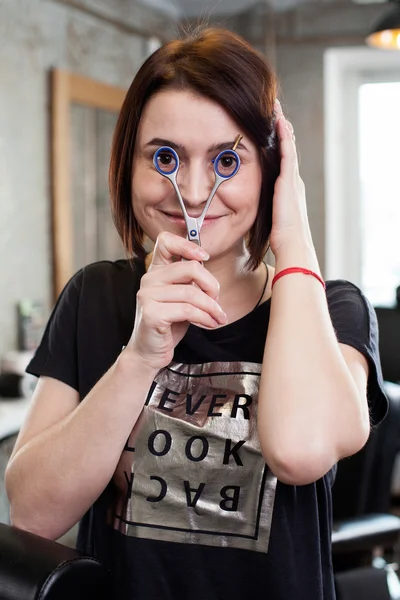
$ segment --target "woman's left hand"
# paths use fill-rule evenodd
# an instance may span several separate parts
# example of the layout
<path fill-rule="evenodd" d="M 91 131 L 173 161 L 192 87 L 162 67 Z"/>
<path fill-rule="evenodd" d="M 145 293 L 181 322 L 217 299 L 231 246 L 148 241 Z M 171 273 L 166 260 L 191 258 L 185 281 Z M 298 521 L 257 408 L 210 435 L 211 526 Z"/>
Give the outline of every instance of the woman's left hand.
<path fill-rule="evenodd" d="M 284 116 L 279 101 L 274 105 L 277 118 L 276 127 L 280 145 L 281 157 L 280 174 L 276 181 L 274 190 L 272 227 L 270 237 L 270 247 L 276 258 L 282 250 L 293 245 L 312 245 L 311 235 L 308 220 L 306 205 L 305 187 L 299 173 L 297 150 L 292 125 Z"/>

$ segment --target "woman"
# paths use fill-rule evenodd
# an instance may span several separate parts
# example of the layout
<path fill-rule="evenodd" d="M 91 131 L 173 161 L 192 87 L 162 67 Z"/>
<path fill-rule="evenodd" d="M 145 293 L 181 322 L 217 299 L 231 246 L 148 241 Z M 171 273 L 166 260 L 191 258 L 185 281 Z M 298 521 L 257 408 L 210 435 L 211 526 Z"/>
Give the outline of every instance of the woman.
<path fill-rule="evenodd" d="M 242 39 L 223 30 L 209 29 L 162 47 L 144 63 L 129 90 L 116 127 L 110 170 L 111 199 L 116 226 L 133 261 L 101 262 L 82 269 L 65 287 L 28 371 L 40 376 L 29 416 L 17 442 L 6 476 L 14 524 L 55 540 L 81 518 L 78 547 L 101 558 L 113 571 L 116 598 L 149 599 L 240 599 L 247 598 L 332 600 L 334 592 L 330 552 L 331 520 L 331 487 L 337 461 L 358 451 L 367 441 L 370 424 L 382 419 L 386 410 L 376 340 L 376 322 L 369 304 L 356 287 L 343 281 L 323 283 L 307 220 L 304 186 L 299 176 L 293 130 L 276 101 L 276 81 L 267 63 Z M 217 189 L 201 231 L 202 248 L 187 239 L 185 225 L 173 185 L 156 170 L 154 158 L 160 147 L 176 151 L 180 165 L 176 180 L 190 217 L 199 217 L 215 181 L 213 161 L 221 150 L 232 147 L 238 138 L 239 171 Z M 275 256 L 275 269 L 263 262 L 268 243 Z M 145 233 L 155 244 L 154 252 L 147 256 L 142 245 Z"/>

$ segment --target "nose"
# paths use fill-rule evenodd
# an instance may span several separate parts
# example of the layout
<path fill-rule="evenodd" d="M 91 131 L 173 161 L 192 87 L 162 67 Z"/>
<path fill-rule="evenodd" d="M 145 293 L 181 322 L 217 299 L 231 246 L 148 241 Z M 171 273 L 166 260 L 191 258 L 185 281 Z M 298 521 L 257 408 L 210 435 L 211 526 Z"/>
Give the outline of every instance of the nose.
<path fill-rule="evenodd" d="M 206 203 L 215 181 L 215 174 L 210 160 L 210 165 L 204 165 L 203 161 L 198 161 L 192 161 L 187 165 L 182 165 L 178 171 L 177 182 L 183 199 L 187 209 L 201 206 Z"/>

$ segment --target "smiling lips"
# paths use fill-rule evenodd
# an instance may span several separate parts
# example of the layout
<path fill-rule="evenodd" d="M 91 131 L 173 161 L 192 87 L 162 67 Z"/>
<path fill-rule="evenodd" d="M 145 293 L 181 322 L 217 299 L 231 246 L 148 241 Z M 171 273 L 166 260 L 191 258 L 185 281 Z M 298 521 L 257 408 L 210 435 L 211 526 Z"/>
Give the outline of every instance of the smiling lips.
<path fill-rule="evenodd" d="M 165 211 L 161 211 L 164 215 L 174 222 L 178 224 L 185 225 L 185 221 L 183 217 L 182 213 L 170 213 Z M 203 224 L 204 225 L 207 223 L 215 222 L 216 221 L 224 215 L 216 216 L 210 216 L 206 215 Z M 199 218 L 200 215 L 196 216 L 192 215 L 189 215 L 193 218 Z"/>

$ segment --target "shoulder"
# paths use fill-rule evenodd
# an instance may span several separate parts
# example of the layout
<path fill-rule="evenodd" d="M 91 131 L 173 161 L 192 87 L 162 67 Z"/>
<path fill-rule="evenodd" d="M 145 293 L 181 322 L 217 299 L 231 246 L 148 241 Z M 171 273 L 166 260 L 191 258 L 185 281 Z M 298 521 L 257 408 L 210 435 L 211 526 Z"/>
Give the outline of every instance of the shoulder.
<path fill-rule="evenodd" d="M 326 293 L 329 309 L 332 315 L 339 319 L 341 318 L 360 326 L 363 325 L 369 330 L 371 325 L 375 323 L 376 319 L 375 311 L 370 302 L 359 287 L 352 283 L 346 280 L 339 279 L 337 280 L 330 280 L 326 282 Z"/>
<path fill-rule="evenodd" d="M 348 281 L 344 280 L 333 280 L 326 283 L 326 292 L 329 310 L 333 326 L 335 330 L 338 340 L 343 343 L 351 345 L 364 354 L 369 356 L 379 363 L 379 350 L 378 325 L 375 310 L 370 302 L 359 287 Z"/>
<path fill-rule="evenodd" d="M 363 296 L 361 289 L 351 282 L 347 280 L 341 279 L 337 279 L 333 280 L 326 280 L 326 288 L 327 296 L 331 296 L 339 294 L 353 295 L 358 296 Z"/>
<path fill-rule="evenodd" d="M 109 280 L 119 280 L 130 279 L 133 277 L 141 277 L 144 272 L 144 261 L 139 259 L 134 259 L 130 260 L 124 259 L 119 259 L 121 260 L 113 261 L 103 260 L 92 263 L 82 268 L 80 272 L 82 275 L 82 280 L 86 282 L 95 283 L 103 283 Z"/>
<path fill-rule="evenodd" d="M 111 305 L 117 301 L 124 303 L 133 301 L 139 288 L 141 278 L 144 273 L 144 259 L 133 259 L 132 260 L 100 261 L 90 264 L 80 269 L 67 283 L 59 297 L 55 308 L 57 313 L 68 311 L 81 311 L 92 310 L 97 306 Z"/>
<path fill-rule="evenodd" d="M 373 309 L 370 302 L 359 287 L 352 283 L 346 280 L 339 279 L 337 280 L 328 280 L 326 283 L 326 294 L 329 306 L 345 306 L 348 311 L 352 306 L 354 310 L 358 310 L 365 313 L 369 316 Z"/>
<path fill-rule="evenodd" d="M 104 260 L 89 264 L 78 271 L 67 285 L 79 289 L 80 293 L 85 295 L 92 293 L 103 295 L 112 292 L 114 293 L 119 291 L 132 290 L 139 287 L 141 278 L 145 271 L 144 263 L 143 259 L 138 259 L 126 260 L 122 260 L 112 261 Z"/>

